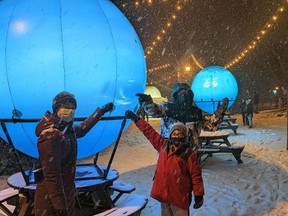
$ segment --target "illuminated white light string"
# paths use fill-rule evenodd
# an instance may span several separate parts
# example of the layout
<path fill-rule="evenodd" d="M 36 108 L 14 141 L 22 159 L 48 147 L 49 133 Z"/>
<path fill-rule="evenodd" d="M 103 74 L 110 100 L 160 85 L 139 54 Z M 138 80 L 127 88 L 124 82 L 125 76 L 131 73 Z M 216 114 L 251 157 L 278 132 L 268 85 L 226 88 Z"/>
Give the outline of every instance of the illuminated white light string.
<path fill-rule="evenodd" d="M 148 75 L 155 71 L 156 71 L 167 68 L 170 66 L 172 66 L 168 63 L 166 64 L 165 64 L 152 68 L 148 70 Z M 205 68 L 197 61 L 197 60 L 193 54 L 191 54 L 191 56 L 195 64 L 201 69 Z"/>
<path fill-rule="evenodd" d="M 170 18 L 166 23 L 163 28 L 161 28 L 160 32 L 155 38 L 148 46 L 145 51 L 145 57 L 148 58 L 153 52 L 159 43 L 164 37 L 172 26 L 175 21 L 177 18 L 178 12 L 182 10 L 183 6 L 178 2 L 175 8 L 175 10 L 172 14 Z M 148 1 L 149 4 L 152 4 L 152 1 Z M 188 1 L 183 1 L 183 3 L 186 3 Z M 166 2 L 165 0 L 164 2 Z"/>
<path fill-rule="evenodd" d="M 170 64 L 168 63 L 166 64 L 164 64 L 162 65 L 148 70 L 148 75 L 149 75 L 154 72 L 160 70 L 170 67 Z"/>
<path fill-rule="evenodd" d="M 248 46 L 244 49 L 234 58 L 225 65 L 225 68 L 229 68 L 236 65 L 238 63 L 247 56 L 250 52 L 254 50 L 258 44 L 260 44 L 262 38 L 264 38 L 272 28 L 273 24 L 274 26 L 278 20 L 280 15 L 288 10 L 287 9 L 284 5 L 286 1 L 287 4 L 288 2 L 288 0 L 285 0 L 282 5 L 282 6 L 279 7 L 276 12 L 258 33 L 257 33 L 255 38 L 250 42 Z"/>
<path fill-rule="evenodd" d="M 178 2 L 176 5 L 175 10 L 163 28 L 160 28 L 160 26 L 157 22 L 158 26 L 160 29 L 160 33 L 157 34 L 155 38 L 152 42 L 148 44 L 147 48 L 145 50 L 145 58 L 146 58 L 151 55 L 157 46 L 160 41 L 162 41 L 162 40 L 172 26 L 174 20 L 175 21 L 177 18 L 177 12 L 178 12 L 184 7 Z M 152 6 L 153 2 L 153 0 L 143 0 L 141 1 L 137 0 L 133 3 L 136 7 L 140 7 L 142 5 L 140 5 L 142 2 L 143 6 L 146 2 L 148 5 L 148 6 Z M 122 6 L 122 8 L 126 8 L 126 7 L 128 3 L 123 3 Z M 166 3 L 169 1 L 167 0 L 163 0 L 160 2 Z M 184 0 L 183 3 L 189 2 L 188 1 L 188 0 Z"/>
<path fill-rule="evenodd" d="M 239 63 L 240 60 L 247 56 L 247 54 L 248 54 L 255 49 L 258 44 L 260 44 L 262 38 L 263 39 L 265 37 L 272 28 L 272 26 L 276 24 L 276 23 L 279 19 L 279 17 L 282 13 L 287 12 L 287 8 L 285 6 L 288 2 L 288 0 L 284 0 L 282 6 L 279 7 L 276 12 L 270 19 L 270 21 L 265 24 L 265 25 L 257 35 L 256 33 L 256 36 L 252 42 L 243 50 L 232 60 L 223 67 L 228 68 L 229 68 L 233 66 L 238 63 Z M 192 53 L 192 58 L 195 63 L 199 68 L 203 69 L 203 66 L 198 62 L 193 54 Z M 164 65 L 168 65 L 166 64 L 164 64 L 151 69 L 149 70 L 153 71 L 158 69 L 156 68 L 160 68 Z"/>
<path fill-rule="evenodd" d="M 163 40 L 164 36 L 166 35 L 168 31 L 172 26 L 173 22 L 177 19 L 177 12 L 178 12 L 183 8 L 183 4 L 187 2 L 189 2 L 189 0 L 184 0 L 182 5 L 179 0 L 178 2 L 174 8 L 175 10 L 163 28 L 160 28 L 160 26 L 158 23 L 159 28 L 161 29 L 159 35 L 158 33 L 154 40 L 150 43 L 145 50 L 145 58 L 147 59 L 148 56 L 152 56 L 151 55 L 159 43 L 159 42 Z M 171 65 L 168 63 L 148 70 L 148 75 L 156 71 L 167 68 Z M 152 6 L 153 2 L 153 0 L 146 0 L 140 1 L 136 0 L 133 4 L 137 7 L 139 7 L 141 3 L 143 4 L 147 3 L 149 5 L 147 6 Z M 123 3 L 121 7 L 126 8 L 127 4 Z M 166 3 L 169 1 L 167 0 L 163 0 L 160 2 Z"/>

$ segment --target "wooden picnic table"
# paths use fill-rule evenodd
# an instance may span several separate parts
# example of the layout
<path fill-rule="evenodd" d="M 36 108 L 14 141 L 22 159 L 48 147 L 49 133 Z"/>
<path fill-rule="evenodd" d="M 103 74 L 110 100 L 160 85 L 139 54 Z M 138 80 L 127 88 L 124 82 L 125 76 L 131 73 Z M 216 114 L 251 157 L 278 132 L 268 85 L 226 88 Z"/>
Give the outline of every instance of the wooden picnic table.
<path fill-rule="evenodd" d="M 130 194 L 136 188 L 132 185 L 118 180 L 119 174 L 116 170 L 110 168 L 106 179 L 100 178 L 98 171 L 90 165 L 81 165 L 76 167 L 76 176 L 75 183 L 77 191 L 76 206 L 76 216 L 83 216 L 91 215 L 100 216 L 117 216 L 140 215 L 141 212 L 145 207 L 148 201 L 147 196 L 139 195 L 134 193 Z M 0 191 L 0 216 L 1 214 L 1 209 L 6 215 L 11 216 L 15 215 L 28 216 L 34 215 L 33 210 L 34 195 L 37 185 L 34 183 L 27 185 L 23 177 L 21 171 L 12 175 L 8 179 L 8 184 L 12 187 L 7 189 Z M 91 205 L 91 199 L 92 201 L 92 210 L 85 207 L 85 204 Z M 105 166 L 99 166 L 98 168 L 105 170 Z M 6 205 L 15 206 L 11 210 Z M 86 201 L 90 199 L 90 203 Z M 122 197 L 125 193 L 127 195 Z"/>
<path fill-rule="evenodd" d="M 201 133 L 199 137 L 199 148 L 197 149 L 197 153 L 199 158 L 201 162 L 203 162 L 209 157 L 210 157 L 215 153 L 232 153 L 238 163 L 244 163 L 241 159 L 241 154 L 244 148 L 244 146 L 240 146 L 232 145 L 231 144 L 228 139 L 229 135 L 229 133 L 221 131 L 209 132 L 211 131 L 201 131 Z M 200 158 L 206 154 L 206 157 L 203 159 Z M 226 146 L 221 146 L 224 144 Z"/>
<path fill-rule="evenodd" d="M 239 126 L 240 125 L 236 123 L 237 119 L 237 118 L 232 117 L 229 112 L 228 114 L 226 113 L 224 118 L 222 120 L 219 126 L 219 130 L 231 129 L 234 133 L 235 134 L 237 134 L 237 130 Z"/>
<path fill-rule="evenodd" d="M 90 164 L 86 165 L 76 165 L 76 173 L 75 184 L 77 192 L 77 204 L 81 210 L 86 208 L 87 200 L 90 200 L 89 205 L 93 205 L 92 208 L 99 208 L 99 205 L 103 209 L 109 209 L 114 207 L 114 203 L 111 197 L 111 192 L 107 189 L 114 184 L 112 183 L 117 180 L 119 176 L 119 172 L 114 169 L 109 169 L 109 171 L 106 178 L 101 177 L 101 173 L 98 169 L 105 171 L 106 167 L 104 166 L 98 166 L 97 170 L 94 165 Z M 32 215 L 34 198 L 35 193 L 37 185 L 36 183 L 32 183 L 28 185 L 26 183 L 21 172 L 19 172 L 10 176 L 7 180 L 8 185 L 12 188 L 18 190 L 21 195 L 22 200 L 17 205 L 15 211 L 19 215 Z M 31 182 L 34 182 L 34 177 L 32 176 Z M 81 201 L 85 199 L 85 203 Z M 97 193 L 97 199 L 95 195 L 95 194 Z"/>
<path fill-rule="evenodd" d="M 240 125 L 236 123 L 222 122 L 221 124 L 220 122 L 219 129 L 220 130 L 231 129 L 235 135 L 237 134 L 237 130 L 239 126 Z"/>

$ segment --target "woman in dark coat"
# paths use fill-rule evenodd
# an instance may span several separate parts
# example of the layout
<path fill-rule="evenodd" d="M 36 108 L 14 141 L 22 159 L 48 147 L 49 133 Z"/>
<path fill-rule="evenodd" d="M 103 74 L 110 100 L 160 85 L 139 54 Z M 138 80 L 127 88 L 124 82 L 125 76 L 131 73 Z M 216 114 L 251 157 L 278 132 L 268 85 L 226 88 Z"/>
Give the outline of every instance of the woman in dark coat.
<path fill-rule="evenodd" d="M 108 103 L 101 108 L 97 108 L 96 111 L 79 125 L 73 125 L 74 112 L 77 106 L 76 100 L 73 95 L 67 92 L 61 92 L 54 98 L 52 106 L 53 110 L 53 114 L 47 111 L 39 123 L 36 128 L 36 135 L 38 138 L 38 151 L 40 156 L 40 160 L 44 176 L 44 178 L 37 186 L 35 195 L 34 208 L 35 216 L 41 216 L 64 215 L 75 216 L 75 183 L 74 185 L 77 155 L 77 138 L 83 137 L 100 119 L 102 115 L 109 111 L 112 111 L 114 107 L 113 103 Z"/>
<path fill-rule="evenodd" d="M 144 120 L 140 118 L 134 113 L 128 109 L 125 114 L 126 117 L 132 119 L 145 136 L 150 142 L 159 154 L 159 156 L 155 173 L 153 180 L 154 180 L 150 196 L 155 199 L 161 202 L 161 216 L 189 216 L 189 209 L 192 199 L 192 190 L 195 198 L 195 202 L 193 206 L 196 209 L 201 207 L 203 203 L 204 188 L 201 168 L 196 153 L 190 145 L 186 142 L 187 138 L 187 127 L 182 123 L 178 122 L 172 125 L 167 139 L 161 137 L 159 133 Z"/>

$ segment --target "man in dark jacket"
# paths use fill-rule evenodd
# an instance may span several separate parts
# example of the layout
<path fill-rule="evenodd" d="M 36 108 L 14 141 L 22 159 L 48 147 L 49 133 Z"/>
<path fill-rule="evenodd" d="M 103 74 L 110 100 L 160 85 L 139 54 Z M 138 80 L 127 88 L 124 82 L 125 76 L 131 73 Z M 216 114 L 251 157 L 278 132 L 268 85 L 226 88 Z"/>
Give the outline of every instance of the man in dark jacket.
<path fill-rule="evenodd" d="M 201 207 L 203 203 L 204 188 L 201 169 L 196 153 L 190 144 L 186 142 L 187 136 L 187 131 L 186 126 L 182 123 L 178 122 L 172 125 L 167 139 L 163 138 L 146 121 L 140 118 L 134 113 L 128 109 L 125 114 L 126 118 L 131 118 L 144 135 L 158 152 L 159 156 L 155 173 L 154 180 L 151 192 L 151 197 L 161 202 L 161 216 L 189 216 L 189 209 L 192 199 L 192 190 L 195 198 L 195 204 L 192 206 L 196 209 Z"/>
<path fill-rule="evenodd" d="M 44 178 L 37 186 L 35 196 L 34 208 L 35 216 L 53 216 L 51 215 L 71 216 L 75 216 L 75 186 L 74 181 L 75 177 L 77 154 L 77 139 L 86 135 L 90 130 L 100 119 L 105 113 L 114 109 L 113 103 L 108 103 L 101 108 L 97 108 L 93 114 L 82 122 L 80 125 L 73 125 L 74 112 L 77 107 L 75 96 L 67 92 L 61 92 L 54 98 L 52 106 L 53 113 L 47 111 L 39 123 L 36 128 L 36 135 L 38 138 L 38 151 L 40 156 L 40 160 L 44 176 Z"/>

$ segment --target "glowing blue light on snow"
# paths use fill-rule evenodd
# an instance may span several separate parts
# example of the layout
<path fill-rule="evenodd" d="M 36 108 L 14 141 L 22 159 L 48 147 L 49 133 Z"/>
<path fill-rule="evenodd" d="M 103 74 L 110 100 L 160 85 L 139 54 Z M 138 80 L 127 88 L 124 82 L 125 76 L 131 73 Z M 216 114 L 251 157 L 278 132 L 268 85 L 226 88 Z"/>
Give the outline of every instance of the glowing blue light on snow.
<path fill-rule="evenodd" d="M 57 93 L 64 90 L 74 93 L 78 103 L 75 117 L 87 117 L 99 106 L 111 101 L 115 102 L 116 108 L 110 116 L 123 116 L 127 109 L 133 109 L 137 104 L 136 92 L 144 92 L 146 80 L 146 65 L 142 45 L 134 29 L 127 19 L 116 6 L 107 0 L 90 0 L 80 1 L 72 0 L 50 1 L 40 0 L 36 1 L 28 0 L 1 0 L 0 6 L 0 118 L 11 118 L 13 109 L 19 110 L 23 114 L 22 118 L 41 118 L 46 110 L 51 110 L 52 100 Z M 114 121 L 101 121 L 83 138 L 79 139 L 78 159 L 90 156 L 102 150 L 116 140 L 122 120 Z M 17 149 L 33 157 L 38 157 L 35 129 L 36 123 L 20 123 L 14 124 L 10 123 L 6 126 Z M 0 129 L 0 136 L 5 139 L 4 132 Z"/>
<path fill-rule="evenodd" d="M 218 66 L 210 66 L 205 68 L 198 73 L 195 77 L 192 82 L 191 88 L 194 93 L 194 100 L 198 107 L 204 111 L 211 114 L 217 109 L 218 101 L 222 101 L 223 97 L 229 97 L 229 108 L 233 104 L 237 96 L 238 92 L 238 85 L 236 80 L 233 74 L 228 70 L 222 67 Z"/>

